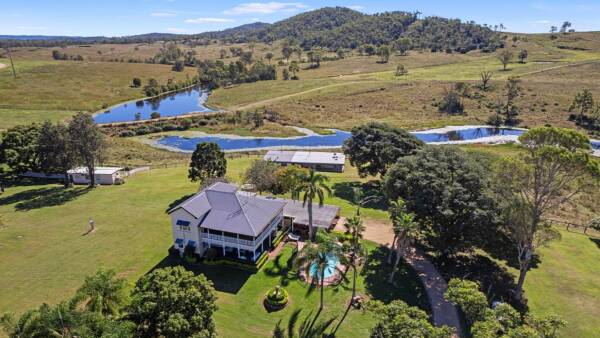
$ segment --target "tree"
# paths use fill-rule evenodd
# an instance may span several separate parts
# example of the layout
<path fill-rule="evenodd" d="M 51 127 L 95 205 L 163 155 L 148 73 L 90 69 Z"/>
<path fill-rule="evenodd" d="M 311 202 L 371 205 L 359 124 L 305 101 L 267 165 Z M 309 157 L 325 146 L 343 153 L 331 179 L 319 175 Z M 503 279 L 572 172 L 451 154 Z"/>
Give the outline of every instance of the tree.
<path fill-rule="evenodd" d="M 271 63 L 272 58 L 273 60 L 274 54 L 271 52 L 267 52 L 265 55 L 265 56 L 268 61 L 270 65 Z"/>
<path fill-rule="evenodd" d="M 412 41 L 411 39 L 407 37 L 403 37 L 403 38 L 398 39 L 395 44 L 396 49 L 399 51 L 400 55 L 406 55 L 408 51 L 412 48 Z"/>
<path fill-rule="evenodd" d="M 340 256 L 340 248 L 332 236 L 320 228 L 316 235 L 316 241 L 314 244 L 309 240 L 294 261 L 294 265 L 298 268 L 303 268 L 308 279 L 313 273 L 312 283 L 318 283 L 320 287 L 320 299 L 319 312 L 324 308 L 324 280 L 325 271 L 331 268 L 329 260 L 333 256 Z"/>
<path fill-rule="evenodd" d="M 287 166 L 282 166 L 276 171 L 275 175 L 277 182 L 277 188 L 280 193 L 286 193 L 292 191 L 299 184 L 300 180 L 303 176 L 308 174 L 308 170 L 297 165 L 289 165 Z"/>
<path fill-rule="evenodd" d="M 415 155 L 400 158 L 387 173 L 383 179 L 383 189 L 389 200 L 404 199 L 408 211 L 414 213 L 416 220 L 425 236 L 426 243 L 445 256 L 458 252 L 472 250 L 473 246 L 483 242 L 497 226 L 498 209 L 492 191 L 492 184 L 487 163 L 483 157 L 467 153 L 458 148 L 447 146 L 427 146 Z"/>
<path fill-rule="evenodd" d="M 519 58 L 520 63 L 524 64 L 526 59 L 527 59 L 528 55 L 528 51 L 525 49 L 524 49 L 520 51 L 518 56 Z"/>
<path fill-rule="evenodd" d="M 398 76 L 402 76 L 408 74 L 408 70 L 406 68 L 403 64 L 399 64 L 396 69 L 395 75 Z"/>
<path fill-rule="evenodd" d="M 303 203 L 303 207 L 307 207 L 308 215 L 308 221 L 309 239 L 313 239 L 314 235 L 313 222 L 313 201 L 316 197 L 320 206 L 324 205 L 325 194 L 331 195 L 331 190 L 327 184 L 329 177 L 316 172 L 311 168 L 308 173 L 304 173 L 298 177 L 298 181 L 296 185 L 292 190 L 292 198 L 295 200 L 299 200 L 302 194 Z"/>
<path fill-rule="evenodd" d="M 371 329 L 370 338 L 402 338 L 409 337 L 432 338 L 447 338 L 453 335 L 454 329 L 447 326 L 436 327 L 430 323 L 428 314 L 417 307 L 412 307 L 400 300 L 394 300 L 386 305 L 380 301 L 368 301 L 366 308 L 377 318 L 377 324 Z"/>
<path fill-rule="evenodd" d="M 346 220 L 348 221 L 344 225 L 346 233 L 350 235 L 349 243 L 344 247 L 344 251 L 350 255 L 348 261 L 353 270 L 352 298 L 350 303 L 351 305 L 356 294 L 356 283 L 359 260 L 366 256 L 364 247 L 362 246 L 361 241 L 363 237 L 363 233 L 366 229 L 361 218 L 358 215 Z"/>
<path fill-rule="evenodd" d="M 585 89 L 582 91 L 577 93 L 574 98 L 569 109 L 570 113 L 571 112 L 578 109 L 578 122 L 582 122 L 584 118 L 590 110 L 592 110 L 594 106 L 594 102 L 593 95 L 589 89 Z"/>
<path fill-rule="evenodd" d="M 132 80 L 132 86 L 138 88 L 136 87 L 140 87 L 142 82 L 140 78 L 136 77 L 135 76 Z"/>
<path fill-rule="evenodd" d="M 568 30 L 572 25 L 571 22 L 567 21 L 565 21 L 561 26 L 560 31 L 561 33 L 566 34 Z"/>
<path fill-rule="evenodd" d="M 39 131 L 39 137 L 37 143 L 38 147 L 37 151 L 40 168 L 43 172 L 48 173 L 57 171 L 63 174 L 64 178 L 64 184 L 65 188 L 70 186 L 68 171 L 73 168 L 76 163 L 76 159 L 69 141 L 70 138 L 68 128 L 61 123 L 52 124 L 50 121 L 45 121 L 42 125 Z"/>
<path fill-rule="evenodd" d="M 513 52 L 507 49 L 503 49 L 496 55 L 497 59 L 502 63 L 503 67 L 503 71 L 505 71 L 507 70 L 507 66 L 511 61 L 513 57 Z"/>
<path fill-rule="evenodd" d="M 188 178 L 193 182 L 200 181 L 201 185 L 207 180 L 213 178 L 217 178 L 225 176 L 227 167 L 227 162 L 225 158 L 225 155 L 217 144 L 212 142 L 202 142 L 197 145 L 195 151 L 193 152 L 188 172 Z"/>
<path fill-rule="evenodd" d="M 74 115 L 68 126 L 69 142 L 69 146 L 75 154 L 76 163 L 86 166 L 90 179 L 90 183 L 89 187 L 95 187 L 95 168 L 97 163 L 101 161 L 104 157 L 106 146 L 105 138 L 96 124 L 90 114 L 79 113 Z"/>
<path fill-rule="evenodd" d="M 289 70 L 292 74 L 292 80 L 297 80 L 298 78 L 296 74 L 300 71 L 300 69 L 297 61 L 292 61 L 289 66 Z"/>
<path fill-rule="evenodd" d="M 344 59 L 346 55 L 346 50 L 342 48 L 338 48 L 336 51 L 336 54 L 339 59 Z"/>
<path fill-rule="evenodd" d="M 584 185 L 582 179 L 590 175 L 597 179 L 600 174 L 600 168 L 590 157 L 590 142 L 588 137 L 574 130 L 549 127 L 536 127 L 520 136 L 521 147 L 526 153 L 519 158 L 504 158 L 495 165 L 495 178 L 502 190 L 513 217 L 506 219 L 508 236 L 512 239 L 517 250 L 519 265 L 519 276 L 515 293 L 518 300 L 522 297 L 522 287 L 537 247 L 554 237 L 544 222 L 544 217 L 551 212 L 570 200 L 577 194 Z"/>
<path fill-rule="evenodd" d="M 391 54 L 389 46 L 385 45 L 384 45 L 380 47 L 379 46 L 378 53 L 381 60 L 379 61 L 382 63 L 386 63 L 389 61 L 390 55 Z"/>
<path fill-rule="evenodd" d="M 503 113 L 505 118 L 504 123 L 507 125 L 515 125 L 519 123 L 517 117 L 519 114 L 519 108 L 515 102 L 516 99 L 520 94 L 522 90 L 519 79 L 515 77 L 509 77 L 505 85 L 505 94 L 506 100 L 503 109 Z"/>
<path fill-rule="evenodd" d="M 131 296 L 132 300 L 128 309 L 130 314 L 129 316 L 136 325 L 136 336 L 147 337 L 164 337 L 168 338 L 185 337 L 201 337 L 205 338 L 216 337 L 215 327 L 212 316 L 217 309 L 215 291 L 211 282 L 202 274 L 195 276 L 193 272 L 186 270 L 180 266 L 157 269 L 141 277 L 136 284 Z"/>
<path fill-rule="evenodd" d="M 85 308 L 91 312 L 99 313 L 106 317 L 114 316 L 118 315 L 121 309 L 125 304 L 127 299 L 125 294 L 126 284 L 126 280 L 121 278 L 117 278 L 115 270 L 106 270 L 100 269 L 95 275 L 86 277 L 83 285 L 77 290 L 76 295 L 73 301 L 76 304 L 84 303 Z"/>
<path fill-rule="evenodd" d="M 554 34 L 555 33 L 559 30 L 558 29 L 556 26 L 551 26 L 550 31 L 550 33 Z"/>
<path fill-rule="evenodd" d="M 289 64 L 289 59 L 292 54 L 294 51 L 293 47 L 288 43 L 287 42 L 283 44 L 281 51 L 283 56 L 287 61 Z"/>
<path fill-rule="evenodd" d="M 555 338 L 558 330 L 567 324 L 556 315 L 551 315 L 540 317 L 529 315 L 523 316 L 508 304 L 504 303 L 496 303 L 493 308 L 489 308 L 487 298 L 479 289 L 479 285 L 474 282 L 466 280 L 462 280 L 454 278 L 449 281 L 445 298 L 460 307 L 465 316 L 470 328 L 471 337 L 492 338 L 517 337 L 532 337 Z"/>
<path fill-rule="evenodd" d="M 13 174 L 20 174 L 32 170 L 38 170 L 38 152 L 39 126 L 36 124 L 18 125 L 2 132 L 0 136 L 0 163 L 6 164 Z"/>
<path fill-rule="evenodd" d="M 438 111 L 443 112 L 450 114 L 460 114 L 464 113 L 464 106 L 461 99 L 459 95 L 456 91 L 452 90 L 446 90 L 444 96 L 438 105 Z"/>
<path fill-rule="evenodd" d="M 399 261 L 402 256 L 402 253 L 406 253 L 414 241 L 418 231 L 418 225 L 414 220 L 414 215 L 406 212 L 404 200 L 398 199 L 391 202 L 388 210 L 393 227 L 394 237 L 390 250 L 390 255 L 388 258 L 388 264 L 391 257 L 391 252 L 395 249 L 395 253 L 396 255 L 392 271 L 388 279 L 388 283 L 393 284 L 395 275 L 397 273 Z"/>
<path fill-rule="evenodd" d="M 173 65 L 172 68 L 173 71 L 180 72 L 184 71 L 185 67 L 185 64 L 183 60 L 176 60 Z"/>
<path fill-rule="evenodd" d="M 284 68 L 282 72 L 283 81 L 284 80 L 289 80 L 290 78 L 290 74 L 289 70 Z"/>
<path fill-rule="evenodd" d="M 368 55 L 371 56 L 376 54 L 377 50 L 375 46 L 371 44 L 367 44 L 362 47 L 363 52 Z"/>
<path fill-rule="evenodd" d="M 222 59 L 226 58 L 227 56 L 227 51 L 225 49 L 221 49 L 219 52 L 219 58 Z"/>
<path fill-rule="evenodd" d="M 253 61 L 253 53 L 250 51 L 245 51 L 240 55 L 240 59 L 244 64 L 248 65 L 252 63 Z"/>
<path fill-rule="evenodd" d="M 415 154 L 424 144 L 414 136 L 405 130 L 393 127 L 389 125 L 375 122 L 372 122 L 365 125 L 352 128 L 352 136 L 344 142 L 343 151 L 349 158 L 351 165 L 356 166 L 361 177 L 372 176 L 379 174 L 383 176 L 389 168 L 401 157 Z"/>
<path fill-rule="evenodd" d="M 259 193 L 266 191 L 277 193 L 277 178 L 276 173 L 280 167 L 277 163 L 260 159 L 254 161 L 244 174 L 244 178 L 245 182 L 253 185 Z"/>
<path fill-rule="evenodd" d="M 489 71 L 483 71 L 480 73 L 481 81 L 481 88 L 483 91 L 487 91 L 488 87 L 488 84 L 492 78 L 493 74 L 493 72 Z"/>
<path fill-rule="evenodd" d="M 312 50 L 308 52 L 308 58 L 311 63 L 311 68 L 319 68 L 322 58 L 322 52 L 320 48 L 313 48 Z"/>

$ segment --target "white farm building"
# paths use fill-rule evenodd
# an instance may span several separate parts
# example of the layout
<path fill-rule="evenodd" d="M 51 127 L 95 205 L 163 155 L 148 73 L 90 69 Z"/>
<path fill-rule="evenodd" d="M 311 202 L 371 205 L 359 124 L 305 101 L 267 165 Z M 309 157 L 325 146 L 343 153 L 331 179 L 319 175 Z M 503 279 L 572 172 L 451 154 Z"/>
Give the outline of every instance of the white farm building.
<path fill-rule="evenodd" d="M 103 185 L 111 185 L 121 183 L 123 178 L 121 174 L 124 168 L 118 167 L 96 167 L 94 170 L 95 183 Z M 69 178 L 72 183 L 77 184 L 90 184 L 90 176 L 87 167 L 78 167 L 68 171 Z"/>
<path fill-rule="evenodd" d="M 271 150 L 264 156 L 264 160 L 271 161 L 283 165 L 288 165 L 293 164 L 319 171 L 344 172 L 345 156 L 343 153 L 322 152 L 308 151 L 283 151 Z"/>

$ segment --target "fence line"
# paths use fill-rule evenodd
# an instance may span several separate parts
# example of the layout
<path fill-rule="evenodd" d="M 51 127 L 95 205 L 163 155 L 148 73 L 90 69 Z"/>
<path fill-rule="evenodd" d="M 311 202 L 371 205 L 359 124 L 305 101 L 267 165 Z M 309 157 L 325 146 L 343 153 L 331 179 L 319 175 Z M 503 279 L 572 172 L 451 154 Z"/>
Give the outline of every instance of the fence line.
<path fill-rule="evenodd" d="M 561 226 L 570 232 L 578 233 L 593 237 L 600 237 L 600 231 L 590 227 L 590 226 L 586 225 L 568 222 L 560 220 L 552 219 L 547 219 L 553 225 Z"/>

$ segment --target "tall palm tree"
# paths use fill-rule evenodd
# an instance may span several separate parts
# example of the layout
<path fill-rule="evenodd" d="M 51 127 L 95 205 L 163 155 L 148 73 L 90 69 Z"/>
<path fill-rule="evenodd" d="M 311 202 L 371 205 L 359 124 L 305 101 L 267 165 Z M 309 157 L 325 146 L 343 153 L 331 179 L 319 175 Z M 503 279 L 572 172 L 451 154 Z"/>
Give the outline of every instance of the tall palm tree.
<path fill-rule="evenodd" d="M 392 271 L 388 279 L 388 283 L 393 283 L 394 277 L 398 269 L 399 261 L 403 251 L 404 253 L 412 243 L 417 233 L 417 224 L 414 220 L 414 214 L 408 213 L 406 211 L 404 201 L 400 199 L 390 202 L 390 217 L 392 221 L 394 234 L 394 240 L 390 249 L 390 255 L 388 261 L 389 263 L 391 259 L 391 252 L 395 249 L 396 256 Z"/>
<path fill-rule="evenodd" d="M 311 269 L 315 269 L 312 280 L 313 284 L 315 281 L 320 284 L 320 302 L 319 311 L 323 309 L 324 303 L 324 287 L 325 271 L 332 266 L 330 266 L 330 258 L 333 256 L 339 256 L 340 252 L 340 248 L 336 243 L 332 236 L 322 230 L 317 232 L 317 240 L 315 244 L 308 241 L 303 249 L 298 255 L 295 261 L 295 266 L 304 268 L 305 276 L 310 277 Z"/>
<path fill-rule="evenodd" d="M 118 314 L 121 307 L 126 303 L 126 295 L 125 293 L 126 281 L 120 278 L 116 278 L 116 273 L 112 270 L 105 270 L 101 269 L 95 275 L 87 277 L 82 285 L 77 292 L 73 302 L 75 304 L 85 303 L 85 307 L 92 312 L 100 313 L 105 316 L 113 316 Z"/>
<path fill-rule="evenodd" d="M 309 239 L 313 239 L 314 235 L 313 222 L 313 199 L 318 198 L 319 206 L 323 206 L 326 192 L 329 197 L 331 194 L 331 190 L 327 184 L 329 177 L 316 172 L 312 168 L 308 173 L 304 173 L 299 176 L 297 185 L 292 190 L 292 199 L 299 200 L 301 195 L 303 195 L 303 207 L 307 205 L 309 221 Z"/>
<path fill-rule="evenodd" d="M 353 277 L 352 296 L 352 300 L 356 295 L 356 288 L 357 270 L 358 260 L 363 257 L 364 257 L 365 251 L 361 243 L 361 239 L 363 238 L 363 233 L 366 229 L 363 222 L 359 216 L 355 216 L 347 220 L 348 221 L 344 224 L 347 233 L 351 235 L 349 243 L 345 248 L 345 252 L 349 253 L 349 263 L 353 270 Z"/>

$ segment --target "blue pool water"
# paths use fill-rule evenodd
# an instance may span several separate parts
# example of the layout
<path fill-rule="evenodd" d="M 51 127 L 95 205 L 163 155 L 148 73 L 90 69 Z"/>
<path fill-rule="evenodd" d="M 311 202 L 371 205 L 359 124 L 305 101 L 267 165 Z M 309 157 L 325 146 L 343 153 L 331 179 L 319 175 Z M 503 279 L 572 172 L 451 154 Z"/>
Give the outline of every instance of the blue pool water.
<path fill-rule="evenodd" d="M 108 123 L 134 121 L 137 112 L 141 113 L 141 120 L 146 120 L 150 118 L 152 112 L 159 112 L 162 117 L 176 116 L 194 113 L 200 113 L 213 112 L 214 110 L 205 106 L 205 103 L 208 98 L 208 92 L 202 90 L 198 87 L 192 87 L 192 88 L 174 93 L 161 96 L 156 98 L 124 103 L 111 108 L 102 113 L 97 114 L 94 118 L 96 123 Z"/>
<path fill-rule="evenodd" d="M 158 144 L 182 151 L 191 152 L 195 149 L 197 144 L 203 142 L 215 142 L 225 151 L 245 150 L 271 148 L 279 147 L 286 148 L 318 147 L 323 148 L 332 147 L 330 148 L 340 147 L 346 139 L 352 136 L 350 132 L 333 129 L 334 133 L 329 135 L 312 135 L 299 137 L 285 138 L 267 138 L 255 137 L 233 138 L 214 136 L 206 136 L 189 138 L 177 136 L 167 136 L 157 140 Z M 467 140 L 471 140 L 498 135 L 513 135 L 517 136 L 522 134 L 524 130 L 504 128 L 496 128 L 482 127 L 442 133 L 436 133 L 414 132 L 413 134 L 418 138 L 427 143 Z"/>
<path fill-rule="evenodd" d="M 331 254 L 326 256 L 327 261 L 327 265 L 324 272 L 324 278 L 326 279 L 332 276 L 336 273 L 336 268 L 339 263 L 339 258 L 336 256 Z M 310 277 L 313 278 L 320 279 L 320 276 L 315 276 L 317 273 L 317 265 L 314 263 L 312 263 L 309 270 Z"/>

